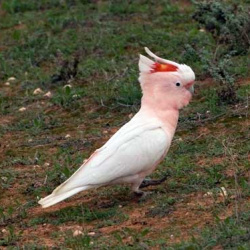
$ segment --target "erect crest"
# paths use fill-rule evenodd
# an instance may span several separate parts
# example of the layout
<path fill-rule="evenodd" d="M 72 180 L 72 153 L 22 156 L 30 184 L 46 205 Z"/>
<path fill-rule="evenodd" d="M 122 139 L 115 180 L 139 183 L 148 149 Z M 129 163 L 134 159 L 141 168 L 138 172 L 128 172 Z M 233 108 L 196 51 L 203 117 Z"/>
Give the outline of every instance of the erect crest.
<path fill-rule="evenodd" d="M 179 74 L 184 78 L 186 82 L 193 82 L 195 79 L 195 75 L 192 69 L 188 66 L 184 64 L 179 64 L 175 62 L 161 58 L 157 56 L 153 53 L 146 47 L 145 46 L 145 50 L 148 55 L 152 57 L 156 61 L 153 61 L 146 57 L 142 55 L 140 55 L 139 66 L 140 72 L 143 73 L 148 73 L 167 72 L 175 72 Z"/>
<path fill-rule="evenodd" d="M 145 48 L 145 50 L 149 56 L 153 57 L 155 60 L 155 62 L 146 57 L 142 55 L 140 55 L 139 66 L 140 72 L 148 73 L 165 72 L 174 72 L 178 70 L 178 64 L 174 62 L 167 60 L 161 58 L 152 53 L 148 48 Z"/>

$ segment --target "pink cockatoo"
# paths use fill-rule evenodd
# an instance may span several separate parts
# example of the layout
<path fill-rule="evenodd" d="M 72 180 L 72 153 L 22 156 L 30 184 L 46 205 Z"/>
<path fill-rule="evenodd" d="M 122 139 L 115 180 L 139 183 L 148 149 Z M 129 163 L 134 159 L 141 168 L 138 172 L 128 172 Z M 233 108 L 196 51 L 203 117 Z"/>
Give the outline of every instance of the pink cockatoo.
<path fill-rule="evenodd" d="M 143 193 L 139 188 L 145 177 L 153 172 L 157 166 L 164 158 L 168 151 L 177 126 L 179 114 L 179 110 L 188 104 L 191 99 L 195 75 L 193 71 L 189 66 L 160 58 L 154 54 L 147 48 L 145 48 L 148 55 L 152 57 L 154 61 L 140 54 L 139 65 L 140 75 L 139 80 L 143 93 L 140 110 L 130 121 L 121 128 L 100 148 L 95 151 L 71 177 L 59 186 L 48 196 L 38 201 L 45 208 L 51 206 L 73 195 L 82 191 L 103 186 L 117 184 L 130 184 L 133 191 L 138 194 Z"/>

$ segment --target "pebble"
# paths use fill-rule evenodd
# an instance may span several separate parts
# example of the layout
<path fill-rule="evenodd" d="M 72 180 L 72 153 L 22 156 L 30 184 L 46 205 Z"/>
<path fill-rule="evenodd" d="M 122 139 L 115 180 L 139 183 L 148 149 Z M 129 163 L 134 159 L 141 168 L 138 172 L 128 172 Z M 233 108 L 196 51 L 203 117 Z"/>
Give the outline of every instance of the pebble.
<path fill-rule="evenodd" d="M 46 167 L 50 166 L 50 163 L 46 162 L 44 163 L 44 167 Z"/>
<path fill-rule="evenodd" d="M 18 110 L 21 112 L 26 111 L 26 108 L 24 107 L 22 107 Z"/>
<path fill-rule="evenodd" d="M 43 93 L 44 92 L 40 89 L 42 88 L 38 88 L 34 90 L 33 94 L 36 95 Z"/>
<path fill-rule="evenodd" d="M 73 237 L 80 236 L 78 235 L 83 235 L 83 232 L 79 230 L 75 230 L 73 234 Z"/>
<path fill-rule="evenodd" d="M 45 95 L 44 93 L 44 97 L 46 97 L 51 98 L 52 96 L 52 94 L 49 90 Z"/>
<path fill-rule="evenodd" d="M 69 135 L 68 133 L 65 137 L 66 139 L 71 137 L 70 133 Z"/>
<path fill-rule="evenodd" d="M 227 191 L 226 191 L 225 187 L 220 187 L 221 190 L 220 195 L 220 196 L 225 197 L 229 196 L 228 195 Z"/>
<path fill-rule="evenodd" d="M 204 194 L 204 197 L 209 197 L 213 195 L 213 193 L 211 192 L 206 192 L 208 193 Z"/>
<path fill-rule="evenodd" d="M 14 81 L 17 79 L 14 77 L 9 77 L 7 81 L 9 82 Z"/>
<path fill-rule="evenodd" d="M 7 182 L 8 178 L 6 177 L 1 177 L 1 179 L 5 182 Z"/>
<path fill-rule="evenodd" d="M 89 236 L 93 236 L 97 233 L 93 232 L 89 232 L 88 234 Z"/>
<path fill-rule="evenodd" d="M 6 86 L 10 86 L 10 82 L 5 82 L 4 85 Z"/>

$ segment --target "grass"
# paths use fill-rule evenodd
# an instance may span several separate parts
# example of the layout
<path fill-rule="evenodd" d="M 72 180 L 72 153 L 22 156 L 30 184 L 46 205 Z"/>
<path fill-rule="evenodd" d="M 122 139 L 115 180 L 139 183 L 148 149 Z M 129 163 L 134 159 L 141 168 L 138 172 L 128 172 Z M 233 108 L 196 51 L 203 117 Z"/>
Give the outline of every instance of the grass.
<path fill-rule="evenodd" d="M 56 0 L 35 2 L 31 0 L 6 0 L 1 2 L 0 45 L 0 208 L 0 247 L 32 249 L 64 248 L 85 249 L 211 249 L 215 248 L 230 249 L 249 249 L 249 145 L 248 141 L 249 93 L 248 54 L 241 54 L 220 60 L 213 65 L 214 55 L 228 48 L 228 44 L 218 46 L 217 38 L 192 18 L 198 8 L 196 4 L 185 1 L 123 1 L 112 1 Z M 72 174 L 95 149 L 99 147 L 138 111 L 141 95 L 138 80 L 138 55 L 143 52 L 143 46 L 147 46 L 160 56 L 190 65 L 197 74 L 196 93 L 191 104 L 181 111 L 178 128 L 168 155 L 151 177 L 160 178 L 167 172 L 170 178 L 159 186 L 147 188 L 153 193 L 142 201 L 132 196 L 128 187 L 119 186 L 107 187 L 82 193 L 48 210 L 41 210 L 36 201 L 49 193 Z M 220 100 L 218 73 L 222 68 L 236 84 L 237 103 L 229 104 Z M 5 84 L 10 76 L 17 78 L 9 86 Z M 37 95 L 32 94 L 37 87 L 44 91 Z M 49 91 L 53 94 L 50 98 L 43 95 Z M 73 235 L 76 230 L 82 232 L 77 236 Z M 246 5 L 245 1 L 241 1 L 242 6 Z M 18 111 L 25 106 L 25 111 Z M 224 187 L 226 195 L 222 193 Z"/>

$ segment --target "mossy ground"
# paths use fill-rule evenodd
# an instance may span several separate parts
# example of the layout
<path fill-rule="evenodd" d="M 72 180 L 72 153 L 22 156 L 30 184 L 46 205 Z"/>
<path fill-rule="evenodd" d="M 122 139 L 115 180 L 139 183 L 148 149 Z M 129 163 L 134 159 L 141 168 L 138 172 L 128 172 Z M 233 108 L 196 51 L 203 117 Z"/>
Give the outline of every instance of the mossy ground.
<path fill-rule="evenodd" d="M 217 46 L 211 35 L 199 27 L 191 17 L 196 7 L 188 1 L 78 1 L 6 1 L 1 2 L 0 19 L 0 189 L 0 248 L 19 249 L 45 249 L 49 248 L 98 249 L 249 249 L 249 218 L 249 156 L 249 76 L 247 72 L 247 55 L 235 58 L 234 74 L 238 74 L 238 103 L 234 105 L 219 104 L 216 93 L 217 83 L 203 73 L 204 65 L 187 55 L 186 46 L 192 44 L 212 50 Z M 79 194 L 51 208 L 43 209 L 36 203 L 38 199 L 48 194 L 75 171 L 82 162 L 135 114 L 139 107 L 141 94 L 137 79 L 138 75 L 137 62 L 139 53 L 143 53 L 143 46 L 147 46 L 161 56 L 189 64 L 197 74 L 196 93 L 191 104 L 181 112 L 179 125 L 168 156 L 151 177 L 158 178 L 168 172 L 169 177 L 165 183 L 148 189 L 154 193 L 142 200 L 133 196 L 128 188 L 121 186 L 100 188 Z M 34 96 L 33 91 L 39 87 L 44 92 Z M 10 85 L 5 84 L 9 77 L 15 77 L 16 81 L 10 81 Z M 51 98 L 43 96 L 49 91 L 53 94 Z M 78 229 L 83 235 L 72 236 Z M 64 88 L 67 83 L 73 86 Z M 75 62 L 77 70 L 73 72 Z M 27 109 L 21 112 L 22 106 Z"/>

